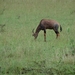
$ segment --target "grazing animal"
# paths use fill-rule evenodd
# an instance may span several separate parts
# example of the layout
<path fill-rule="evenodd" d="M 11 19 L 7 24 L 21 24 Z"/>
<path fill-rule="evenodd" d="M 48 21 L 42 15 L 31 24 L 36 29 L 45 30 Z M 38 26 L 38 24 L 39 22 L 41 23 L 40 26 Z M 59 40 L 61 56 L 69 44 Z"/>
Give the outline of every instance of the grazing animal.
<path fill-rule="evenodd" d="M 62 31 L 62 27 L 61 26 L 58 22 L 54 20 L 42 19 L 39 24 L 37 28 L 36 29 L 36 30 L 34 34 L 34 29 L 32 30 L 34 38 L 36 39 L 38 36 L 38 32 L 39 34 L 40 30 L 43 30 L 44 32 L 44 41 L 46 41 L 46 29 L 53 29 L 56 34 L 56 38 L 58 38 L 59 34 L 58 28 L 60 27 L 60 31 Z"/>

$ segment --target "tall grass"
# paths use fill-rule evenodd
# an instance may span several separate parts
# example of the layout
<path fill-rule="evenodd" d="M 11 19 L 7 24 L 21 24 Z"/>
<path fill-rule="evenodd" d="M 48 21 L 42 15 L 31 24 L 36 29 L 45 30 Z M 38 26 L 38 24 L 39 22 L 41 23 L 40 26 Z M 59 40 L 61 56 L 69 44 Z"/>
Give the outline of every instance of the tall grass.
<path fill-rule="evenodd" d="M 70 74 L 74 75 L 75 67 L 75 42 L 74 38 L 75 38 L 74 32 L 75 24 L 74 20 L 75 16 L 75 8 L 74 10 L 75 5 L 75 1 L 73 0 L 66 1 L 64 0 L 41 0 L 43 1 L 38 0 L 34 1 L 34 0 L 13 0 L 14 1 L 6 0 L 1 0 L 0 3 L 0 24 L 4 24 L 6 25 L 3 29 L 5 30 L 2 32 L 0 32 L 0 74 L 24 74 L 31 75 L 35 74 L 44 75 L 63 75 Z M 60 37 L 57 39 L 55 39 L 56 35 L 55 34 L 52 30 L 47 30 L 47 42 L 44 42 L 44 37 L 43 31 L 40 32 L 36 42 L 32 36 L 32 29 L 37 27 L 37 26 L 42 18 L 53 19 L 59 22 L 61 25 L 63 29 L 64 30 L 60 33 Z"/>

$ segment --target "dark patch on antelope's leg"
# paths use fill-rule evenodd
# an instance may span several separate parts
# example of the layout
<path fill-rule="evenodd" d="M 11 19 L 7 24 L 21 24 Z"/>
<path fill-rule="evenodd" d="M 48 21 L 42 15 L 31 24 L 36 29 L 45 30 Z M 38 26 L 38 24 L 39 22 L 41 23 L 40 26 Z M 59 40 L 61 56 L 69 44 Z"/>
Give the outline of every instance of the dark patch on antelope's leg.
<path fill-rule="evenodd" d="M 58 38 L 59 34 L 59 32 L 57 31 L 55 31 L 56 35 L 56 40 Z"/>
<path fill-rule="evenodd" d="M 59 28 L 58 24 L 55 24 L 54 30 L 56 34 L 56 38 L 58 38 L 59 34 L 58 28 Z"/>
<path fill-rule="evenodd" d="M 46 43 L 46 30 L 44 30 L 44 40 Z"/>
<path fill-rule="evenodd" d="M 56 37 L 56 40 L 58 38 L 59 34 L 59 32 Z"/>

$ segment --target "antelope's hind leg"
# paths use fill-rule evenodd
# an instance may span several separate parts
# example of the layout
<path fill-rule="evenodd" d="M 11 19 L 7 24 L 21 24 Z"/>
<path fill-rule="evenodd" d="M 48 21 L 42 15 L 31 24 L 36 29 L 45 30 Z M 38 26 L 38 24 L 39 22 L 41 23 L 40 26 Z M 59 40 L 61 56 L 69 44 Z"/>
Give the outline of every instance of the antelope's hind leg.
<path fill-rule="evenodd" d="M 59 35 L 59 31 L 58 30 L 59 26 L 56 24 L 54 28 L 54 30 L 56 34 L 56 39 L 57 39 Z"/>
<path fill-rule="evenodd" d="M 56 35 L 56 40 L 58 38 L 59 34 L 59 32 L 57 31 L 55 31 Z"/>

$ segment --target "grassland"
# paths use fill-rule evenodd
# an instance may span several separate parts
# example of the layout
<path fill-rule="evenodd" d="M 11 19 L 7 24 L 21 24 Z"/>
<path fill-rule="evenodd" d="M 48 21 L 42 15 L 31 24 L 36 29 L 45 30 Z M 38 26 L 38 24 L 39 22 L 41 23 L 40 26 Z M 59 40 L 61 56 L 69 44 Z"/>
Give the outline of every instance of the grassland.
<path fill-rule="evenodd" d="M 28 75 L 75 75 L 75 0 L 41 0 L 43 1 L 37 0 L 0 0 L 0 24 L 4 24 L 7 25 L 3 28 L 3 32 L 0 28 L 0 73 L 1 75 L 3 74 L 8 75 L 6 74 L 15 75 L 19 75 L 23 74 Z M 44 42 L 43 33 L 43 31 L 40 32 L 36 42 L 32 36 L 32 29 L 37 27 L 41 19 L 44 19 L 42 18 L 53 19 L 59 22 L 61 25 L 63 29 L 64 30 L 60 33 L 60 37 L 57 39 L 55 39 L 55 33 L 51 30 L 47 30 L 47 42 Z"/>

